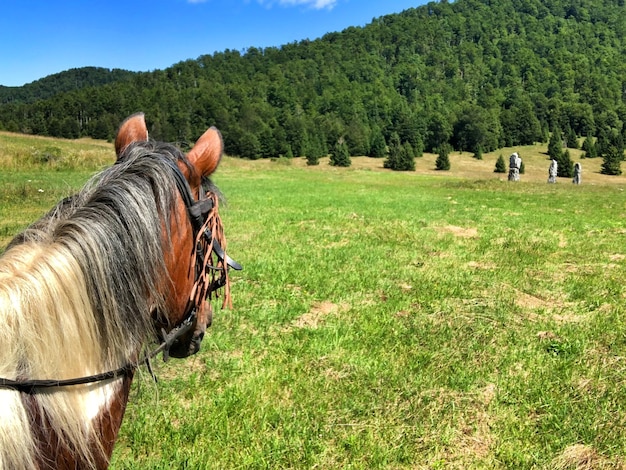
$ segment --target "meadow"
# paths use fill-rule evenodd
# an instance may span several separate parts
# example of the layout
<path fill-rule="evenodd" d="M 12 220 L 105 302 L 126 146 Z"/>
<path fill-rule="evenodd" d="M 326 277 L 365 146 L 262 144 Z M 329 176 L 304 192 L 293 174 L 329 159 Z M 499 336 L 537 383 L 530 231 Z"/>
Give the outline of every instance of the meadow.
<path fill-rule="evenodd" d="M 191 358 L 154 363 L 158 384 L 143 370 L 136 379 L 112 464 L 112 469 L 278 469 L 448 469 L 489 468 L 602 469 L 626 467 L 626 287 L 626 197 L 623 190 L 626 178 L 598 175 L 600 160 L 583 160 L 583 185 L 574 187 L 566 178 L 553 185 L 546 184 L 549 161 L 540 148 L 519 148 L 527 170 L 518 184 L 492 172 L 498 153 L 508 157 L 510 148 L 475 161 L 467 154 L 452 154 L 452 172 L 435 172 L 432 154 L 418 160 L 414 174 L 382 171 L 382 160 L 354 158 L 352 168 L 308 167 L 301 160 L 247 161 L 226 157 L 214 179 L 228 200 L 222 211 L 230 255 L 245 268 L 232 274 L 233 310 L 217 310 L 200 352 Z M 91 173 L 113 161 L 113 145 L 95 141 L 68 142 L 0 134 L 0 245 L 62 197 L 77 189 Z"/>

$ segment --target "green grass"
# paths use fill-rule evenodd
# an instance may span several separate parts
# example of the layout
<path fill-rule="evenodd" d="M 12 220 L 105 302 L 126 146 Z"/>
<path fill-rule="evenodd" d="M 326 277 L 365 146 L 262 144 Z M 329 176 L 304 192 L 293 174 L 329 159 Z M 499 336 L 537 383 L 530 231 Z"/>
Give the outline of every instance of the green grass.
<path fill-rule="evenodd" d="M 485 468 L 620 468 L 626 465 L 626 338 L 625 334 L 626 198 L 620 185 L 552 185 L 523 181 L 517 185 L 495 179 L 473 179 L 352 169 L 342 170 L 226 159 L 214 179 L 229 201 L 222 211 L 231 256 L 244 265 L 244 271 L 232 273 L 233 310 L 217 310 L 199 355 L 154 365 L 160 382 L 155 385 L 145 371 L 136 379 L 112 464 L 113 469 L 206 469 L 346 468 L 350 469 Z M 10 233 L 31 216 L 50 207 L 51 199 L 32 202 L 35 197 L 57 197 L 86 177 L 86 173 L 57 171 L 36 185 L 26 182 L 43 175 L 23 169 L 4 180 L 14 182 L 11 191 L 0 190 L 0 230 Z M 31 207 L 7 226 L 5 214 L 21 214 L 21 207 Z"/>

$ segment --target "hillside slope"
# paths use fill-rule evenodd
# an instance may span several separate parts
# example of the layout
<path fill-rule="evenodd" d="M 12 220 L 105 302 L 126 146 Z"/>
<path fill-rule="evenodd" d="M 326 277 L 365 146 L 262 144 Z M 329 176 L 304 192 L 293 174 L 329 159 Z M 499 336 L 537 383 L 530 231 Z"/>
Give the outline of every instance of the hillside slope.
<path fill-rule="evenodd" d="M 554 127 L 580 136 L 597 135 L 601 131 L 623 132 L 626 113 L 624 104 L 626 11 L 622 1 L 594 0 L 459 0 L 453 3 L 433 3 L 376 19 L 363 28 L 349 28 L 314 41 L 303 41 L 265 49 L 250 48 L 244 53 L 229 50 L 176 64 L 166 70 L 138 74 L 126 80 L 64 93 L 31 103 L 9 103 L 0 106 L 0 129 L 68 137 L 87 136 L 110 138 L 119 122 L 131 112 L 144 111 L 154 137 L 186 143 L 194 140 L 209 124 L 221 128 L 229 153 L 250 158 L 290 155 L 324 154 L 340 139 L 345 139 L 352 155 L 369 155 L 374 141 L 389 141 L 394 133 L 417 153 L 436 151 L 443 143 L 459 150 L 488 152 L 502 147 L 545 142 Z"/>
<path fill-rule="evenodd" d="M 101 86 L 105 84 L 126 80 L 135 75 L 137 73 L 119 69 L 111 69 L 96 67 L 84 67 L 72 69 L 48 76 L 20 87 L 9 87 L 0 85 L 0 104 L 9 103 L 30 103 L 41 100 L 45 100 L 59 94 L 82 89 L 88 87 Z"/>

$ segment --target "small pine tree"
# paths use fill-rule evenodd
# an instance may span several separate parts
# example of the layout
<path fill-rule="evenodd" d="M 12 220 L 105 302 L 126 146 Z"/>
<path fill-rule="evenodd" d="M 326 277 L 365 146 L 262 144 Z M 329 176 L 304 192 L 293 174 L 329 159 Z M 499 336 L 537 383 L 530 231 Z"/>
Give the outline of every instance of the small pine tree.
<path fill-rule="evenodd" d="M 448 171 L 451 167 L 449 157 L 449 148 L 447 144 L 443 144 L 440 149 L 438 156 L 435 163 L 436 165 L 436 170 Z"/>
<path fill-rule="evenodd" d="M 389 146 L 389 152 L 384 162 L 383 166 L 388 169 L 397 170 L 400 164 L 401 154 L 401 146 L 400 139 L 398 133 L 394 132 L 390 137 Z"/>
<path fill-rule="evenodd" d="M 496 162 L 494 172 L 497 173 L 507 173 L 506 164 L 502 154 L 500 154 Z"/>
<path fill-rule="evenodd" d="M 319 157 L 314 154 L 310 154 L 306 156 L 306 161 L 308 166 L 314 166 L 319 165 Z"/>
<path fill-rule="evenodd" d="M 384 167 L 396 171 L 411 171 L 415 170 L 415 161 L 414 150 L 408 141 L 401 145 L 398 133 L 393 133 L 390 139 L 388 158 L 384 162 Z"/>
<path fill-rule="evenodd" d="M 482 149 L 480 145 L 478 145 L 473 156 L 473 158 L 477 159 L 478 160 L 482 160 L 483 158 L 482 153 Z"/>
<path fill-rule="evenodd" d="M 340 139 L 336 144 L 331 154 L 329 162 L 331 166 L 344 167 L 348 167 L 351 165 L 351 161 L 347 145 L 343 139 Z"/>
<path fill-rule="evenodd" d="M 595 148 L 595 152 L 597 156 L 602 156 L 607 152 L 610 145 L 610 141 L 609 137 L 610 131 L 605 128 L 601 128 L 598 132 L 597 138 L 594 146 Z"/>
<path fill-rule="evenodd" d="M 562 142 L 561 131 L 559 128 L 555 128 L 553 131 L 548 144 L 548 154 L 551 160 L 555 160 L 558 162 L 560 161 L 562 152 Z"/>
<path fill-rule="evenodd" d="M 409 142 L 405 142 L 400 156 L 400 161 L 399 170 L 404 171 L 415 171 L 415 157 L 413 148 Z"/>
<path fill-rule="evenodd" d="M 568 148 L 561 155 L 560 160 L 557 160 L 558 165 L 557 170 L 557 176 L 570 178 L 573 177 L 573 163 Z"/>
<path fill-rule="evenodd" d="M 379 128 L 375 128 L 373 132 L 372 139 L 370 145 L 370 149 L 369 156 L 375 158 L 384 158 L 387 154 L 387 145 L 384 136 Z"/>
<path fill-rule="evenodd" d="M 624 145 L 623 140 L 620 134 L 616 132 L 611 132 L 608 138 L 604 153 L 602 154 L 603 162 L 601 166 L 601 173 L 608 175 L 621 175 L 621 162 L 624 158 Z"/>
<path fill-rule="evenodd" d="M 240 139 L 240 157 L 255 160 L 260 157 L 260 144 L 258 139 L 254 133 L 248 132 L 244 132 Z"/>
<path fill-rule="evenodd" d="M 307 132 L 305 132 L 297 143 L 292 143 L 292 151 L 295 157 L 306 157 L 310 153 L 311 147 L 311 140 Z"/>
<path fill-rule="evenodd" d="M 519 172 L 521 174 L 525 174 L 525 165 L 523 159 L 520 165 Z"/>
<path fill-rule="evenodd" d="M 574 149 L 579 149 L 578 138 L 575 131 L 571 128 L 570 127 L 566 136 L 566 146 L 569 148 Z"/>
<path fill-rule="evenodd" d="M 424 148 L 424 142 L 422 137 L 420 136 L 412 145 L 414 157 L 419 158 L 423 156 Z"/>
<path fill-rule="evenodd" d="M 601 174 L 610 175 L 621 175 L 621 158 L 618 153 L 613 151 L 603 155 L 603 162 L 601 166 Z"/>
<path fill-rule="evenodd" d="M 312 166 L 319 165 L 319 160 L 322 155 L 321 144 L 319 138 L 311 138 L 308 142 L 308 147 L 306 151 L 307 153 L 306 155 L 307 165 Z"/>
<path fill-rule="evenodd" d="M 582 146 L 582 150 L 584 151 L 582 158 L 593 158 L 597 157 L 596 149 L 591 136 L 587 136 L 583 142 Z"/>

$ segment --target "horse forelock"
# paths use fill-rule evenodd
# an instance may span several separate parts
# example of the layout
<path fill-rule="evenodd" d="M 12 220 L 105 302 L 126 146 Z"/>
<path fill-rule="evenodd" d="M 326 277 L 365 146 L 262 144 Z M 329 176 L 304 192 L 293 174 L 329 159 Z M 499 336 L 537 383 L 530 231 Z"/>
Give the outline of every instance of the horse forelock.
<path fill-rule="evenodd" d="M 0 342 L 4 349 L 0 359 L 0 376 L 13 379 L 66 379 L 98 373 L 124 365 L 154 333 L 151 311 L 165 308 L 162 288 L 167 279 L 164 256 L 170 224 L 178 198 L 174 181 L 164 159 L 185 161 L 183 155 L 173 146 L 142 143 L 129 146 L 118 163 L 92 178 L 79 193 L 61 203 L 17 238 L 0 260 L 0 320 L 4 326 L 0 331 Z M 85 410 L 90 410 L 90 401 L 104 403 L 109 398 L 111 383 L 66 388 L 62 393 L 42 393 L 31 396 L 61 443 L 80 456 L 79 460 L 91 466 L 99 457 L 93 454 L 93 437 L 92 420 L 85 421 Z M 33 451 L 37 445 L 33 438 L 31 409 L 25 407 L 17 392 L 0 389 L 0 468 L 34 468 Z"/>

